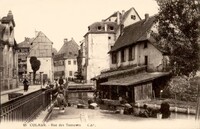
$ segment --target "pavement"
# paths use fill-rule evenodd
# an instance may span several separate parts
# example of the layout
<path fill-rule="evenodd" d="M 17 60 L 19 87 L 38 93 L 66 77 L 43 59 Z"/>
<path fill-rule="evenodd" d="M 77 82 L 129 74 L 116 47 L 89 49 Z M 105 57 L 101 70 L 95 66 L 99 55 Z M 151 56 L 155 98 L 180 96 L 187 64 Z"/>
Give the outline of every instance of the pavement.
<path fill-rule="evenodd" d="M 18 86 L 20 87 L 10 90 L 2 91 L 1 94 L 1 102 L 0 100 L 1 104 L 6 102 L 9 101 L 8 94 L 11 93 L 22 93 L 23 95 L 31 93 L 40 89 L 41 89 L 41 85 L 32 85 L 30 86 L 29 87 L 29 88 L 27 92 L 24 92 L 23 88 L 24 90 L 24 87 L 22 86 Z"/>
<path fill-rule="evenodd" d="M 166 129 L 170 128 L 185 129 L 197 129 L 198 125 L 200 127 L 196 121 L 192 118 L 193 119 L 181 118 L 177 119 L 177 118 L 164 119 L 152 118 L 145 118 L 139 117 L 132 115 L 117 114 L 111 111 L 104 110 L 98 109 L 78 109 L 75 107 L 65 107 L 67 108 L 63 111 L 59 110 L 58 108 L 54 108 L 49 119 L 47 123 L 47 126 L 52 127 L 59 127 L 59 125 L 64 125 L 61 127 L 65 128 L 67 127 L 76 128 L 78 125 L 78 128 L 113 128 L 118 129 L 125 128 L 129 128 L 134 129 L 132 128 L 147 129 Z"/>

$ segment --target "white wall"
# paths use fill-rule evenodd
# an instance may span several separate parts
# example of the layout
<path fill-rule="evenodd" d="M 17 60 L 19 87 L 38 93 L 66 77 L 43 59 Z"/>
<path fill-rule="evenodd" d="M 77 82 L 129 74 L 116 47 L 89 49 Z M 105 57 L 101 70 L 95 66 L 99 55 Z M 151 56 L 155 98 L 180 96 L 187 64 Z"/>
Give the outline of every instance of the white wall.
<path fill-rule="evenodd" d="M 71 77 L 69 78 L 75 78 L 74 73 L 78 71 L 78 70 L 77 66 L 78 68 L 77 59 L 66 59 L 65 62 L 65 78 Z M 69 71 L 72 71 L 72 76 L 70 76 Z M 71 63 L 69 66 L 68 61 L 71 61 Z M 76 61 L 76 64 L 74 64 L 74 61 Z"/>
<path fill-rule="evenodd" d="M 113 45 L 114 45 L 115 39 L 115 35 L 113 34 L 104 33 L 102 34 L 88 34 L 86 38 L 87 39 L 86 42 L 86 50 L 88 50 L 86 54 L 86 63 L 87 65 L 86 78 L 89 82 L 91 78 L 100 74 L 101 70 L 109 68 L 110 58 L 108 53 Z M 110 39 L 107 38 L 110 37 Z"/>
<path fill-rule="evenodd" d="M 125 56 L 126 60 L 125 62 L 121 62 L 121 51 L 118 51 L 117 57 L 118 56 L 117 62 L 116 64 L 112 64 L 111 62 L 110 67 L 112 68 L 116 68 L 120 66 L 126 66 L 135 64 L 136 65 L 144 65 L 145 61 L 145 56 L 148 56 L 148 69 L 153 70 L 155 70 L 157 66 L 158 66 L 162 64 L 163 56 L 161 52 L 150 43 L 148 43 L 148 47 L 146 48 L 144 48 L 144 43 L 140 43 L 135 46 L 135 59 L 131 61 L 128 61 L 128 49 L 129 48 L 125 49 L 125 54 L 126 52 Z"/>

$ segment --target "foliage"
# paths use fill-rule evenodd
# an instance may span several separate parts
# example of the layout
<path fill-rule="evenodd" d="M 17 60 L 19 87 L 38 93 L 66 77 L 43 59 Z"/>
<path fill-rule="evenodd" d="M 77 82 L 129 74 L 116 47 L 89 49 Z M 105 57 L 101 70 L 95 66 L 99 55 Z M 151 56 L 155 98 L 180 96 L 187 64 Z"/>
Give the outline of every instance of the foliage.
<path fill-rule="evenodd" d="M 195 0 L 156 0 L 160 8 L 159 11 L 159 15 L 155 16 L 157 17 L 157 23 L 158 21 L 157 28 L 158 32 L 153 34 L 154 37 L 158 40 L 159 40 L 159 46 L 163 48 L 169 55 L 169 60 L 171 71 L 172 71 L 174 75 L 184 75 L 189 77 L 191 74 L 195 75 L 200 66 L 200 48 L 198 44 L 198 41 L 200 29 L 198 24 L 200 11 L 199 10 L 200 3 Z"/>
<path fill-rule="evenodd" d="M 33 71 L 33 82 L 35 82 L 35 79 L 36 73 L 39 69 L 41 64 L 39 60 L 34 56 L 33 55 L 30 59 L 31 67 Z"/>
<path fill-rule="evenodd" d="M 168 97 L 171 98 L 175 98 L 175 94 L 176 95 L 176 99 L 186 101 L 190 101 L 195 102 L 197 99 L 198 86 L 198 82 L 200 79 L 196 77 L 192 78 L 189 79 L 184 77 L 177 76 L 172 78 L 170 79 L 172 80 L 170 80 L 168 89 L 163 92 L 169 92 Z"/>

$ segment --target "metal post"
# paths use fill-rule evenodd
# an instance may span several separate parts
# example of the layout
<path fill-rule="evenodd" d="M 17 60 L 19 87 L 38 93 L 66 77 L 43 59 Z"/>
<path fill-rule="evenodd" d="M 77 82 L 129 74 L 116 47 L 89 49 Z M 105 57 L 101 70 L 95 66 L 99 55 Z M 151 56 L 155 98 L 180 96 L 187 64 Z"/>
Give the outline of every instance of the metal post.
<path fill-rule="evenodd" d="M 3 68 L 4 67 L 0 66 L 0 94 L 2 91 L 2 76 Z M 1 106 L 0 107 L 0 124 L 1 122 L 1 118 L 2 120 L 1 113 L 2 113 Z M 1 93 L 0 95 L 0 103 L 1 101 Z"/>
<path fill-rule="evenodd" d="M 41 89 L 43 85 L 43 72 L 40 72 L 40 79 Z"/>
<path fill-rule="evenodd" d="M 196 120 L 200 120 L 200 79 L 198 79 L 198 88 L 197 101 L 196 114 L 195 118 Z"/>

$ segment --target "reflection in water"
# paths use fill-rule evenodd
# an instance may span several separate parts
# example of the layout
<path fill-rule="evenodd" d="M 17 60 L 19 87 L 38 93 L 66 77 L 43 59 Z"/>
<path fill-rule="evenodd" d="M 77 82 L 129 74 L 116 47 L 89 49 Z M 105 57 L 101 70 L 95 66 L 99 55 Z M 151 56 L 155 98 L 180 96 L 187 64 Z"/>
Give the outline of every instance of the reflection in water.
<path fill-rule="evenodd" d="M 187 120 L 185 119 L 190 120 L 195 120 L 195 115 L 191 115 L 190 113 L 190 115 L 182 113 L 177 113 L 171 112 L 170 119 L 183 119 Z M 136 112 L 139 112 L 144 109 L 141 108 L 134 108 L 135 113 Z"/>

